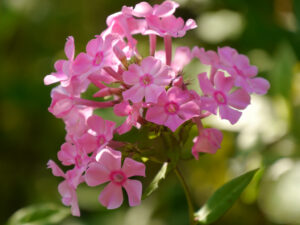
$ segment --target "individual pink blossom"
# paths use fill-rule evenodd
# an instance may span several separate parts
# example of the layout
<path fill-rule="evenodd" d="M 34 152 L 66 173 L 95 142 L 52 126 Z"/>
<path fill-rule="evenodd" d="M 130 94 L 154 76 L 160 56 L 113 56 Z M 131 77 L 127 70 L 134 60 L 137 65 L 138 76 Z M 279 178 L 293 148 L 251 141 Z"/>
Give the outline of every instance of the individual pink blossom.
<path fill-rule="evenodd" d="M 184 91 L 177 87 L 171 87 L 166 94 L 164 91 L 158 98 L 158 102 L 148 109 L 146 116 L 146 120 L 160 125 L 164 125 L 170 128 L 174 132 L 181 124 L 195 116 L 199 115 L 200 111 L 199 107 L 193 99 L 188 91 Z"/>
<path fill-rule="evenodd" d="M 74 165 L 77 167 L 86 167 L 87 165 L 90 161 L 90 159 L 85 152 L 81 149 L 80 149 L 78 145 L 74 145 L 70 143 L 67 142 L 62 145 L 60 150 L 57 155 L 59 160 L 63 163 L 62 164 L 67 166 L 75 164 Z"/>
<path fill-rule="evenodd" d="M 86 172 L 85 176 L 85 180 L 88 186 L 96 186 L 104 183 L 109 182 L 109 183 L 103 190 L 99 196 L 99 202 L 103 205 L 108 209 L 114 209 L 119 207 L 123 203 L 123 198 L 122 187 L 124 187 L 128 195 L 129 205 L 131 206 L 135 206 L 140 204 L 142 191 L 142 185 L 141 181 L 129 179 L 130 177 L 135 176 L 145 176 L 145 165 L 130 158 L 125 158 L 122 169 L 121 166 L 121 152 L 116 151 L 111 149 L 104 149 L 99 152 L 96 158 L 97 162 L 90 163 L 89 167 Z"/>
<path fill-rule="evenodd" d="M 222 132 L 214 128 L 205 128 L 207 129 L 203 129 L 199 132 L 199 136 L 195 137 L 193 141 L 194 143 L 193 147 L 192 148 L 192 153 L 197 160 L 198 160 L 199 157 L 198 153 L 200 152 L 212 154 L 215 154 L 216 152 L 220 147 L 223 137 Z"/>
<path fill-rule="evenodd" d="M 107 66 L 110 67 L 117 65 L 118 61 L 113 52 L 112 49 L 113 42 L 117 39 L 117 36 L 113 35 L 108 35 L 105 39 L 101 36 L 97 36 L 93 39 L 89 41 L 86 47 L 86 53 L 80 53 L 76 58 L 74 61 L 73 68 L 76 73 L 89 75 L 90 74 L 99 72 L 101 69 Z"/>
<path fill-rule="evenodd" d="M 254 78 L 258 72 L 257 67 L 250 65 L 248 57 L 242 54 L 239 54 L 235 49 L 228 47 L 224 47 L 222 48 L 218 48 L 218 52 L 222 66 L 221 68 L 229 72 L 233 76 L 235 77 L 235 85 L 244 89 L 249 93 L 266 94 L 266 93 L 270 86 L 269 82 L 263 78 Z"/>
<path fill-rule="evenodd" d="M 61 182 L 58 186 L 58 190 L 62 197 L 62 201 L 64 205 L 69 206 L 71 206 L 71 211 L 73 216 L 80 216 L 80 211 L 78 205 L 76 190 L 78 185 L 83 182 L 82 173 L 83 173 L 85 169 L 83 168 L 75 168 L 72 170 L 67 171 L 67 173 L 65 173 L 58 167 L 54 161 L 50 160 L 49 159 L 48 165 L 48 169 L 49 167 L 52 171 L 53 175 L 65 178 L 65 180 Z"/>
<path fill-rule="evenodd" d="M 165 91 L 165 87 L 170 83 L 175 74 L 169 67 L 161 63 L 161 61 L 156 59 L 150 56 L 142 60 L 141 66 L 134 64 L 130 64 L 128 71 L 123 72 L 123 76 L 124 82 L 128 85 L 132 85 L 131 88 L 123 92 L 123 96 L 125 100 L 131 100 L 134 104 L 142 101 L 144 97 L 146 102 L 156 103 L 158 97 L 161 93 Z"/>
<path fill-rule="evenodd" d="M 88 130 L 82 137 L 78 139 L 78 141 L 81 147 L 88 153 L 94 152 L 96 149 L 100 149 L 106 145 L 113 137 L 113 132 L 116 124 L 114 122 L 102 119 L 101 117 L 96 115 L 92 115 L 92 116 L 88 118 L 87 123 L 89 129 Z"/>
<path fill-rule="evenodd" d="M 219 108 L 219 113 L 222 119 L 227 119 L 232 124 L 236 123 L 240 117 L 242 113 L 235 109 L 243 109 L 247 107 L 250 103 L 250 97 L 248 93 L 244 90 L 240 89 L 230 92 L 234 85 L 234 78 L 230 77 L 225 77 L 224 72 L 218 71 L 214 78 L 215 88 L 209 80 L 206 73 L 202 73 L 198 75 L 198 77 L 201 89 L 204 93 L 204 97 L 201 97 L 202 107 L 215 115 L 217 112 L 217 108 Z"/>
<path fill-rule="evenodd" d="M 128 101 L 124 101 L 120 103 L 115 105 L 114 108 L 114 113 L 118 116 L 127 116 L 127 117 L 124 123 L 119 127 L 118 127 L 117 131 L 120 135 L 130 131 L 131 127 L 134 126 L 140 129 L 141 125 L 138 121 L 139 117 L 141 117 L 141 113 L 142 105 L 141 103 L 137 103 L 132 105 L 130 105 Z"/>
<path fill-rule="evenodd" d="M 77 107 L 73 107 L 73 108 L 63 119 L 65 124 L 65 128 L 67 132 L 66 139 L 69 142 L 74 142 L 86 132 L 88 128 L 87 125 L 87 120 L 93 113 L 93 108 L 91 107 L 80 107 L 82 108 Z"/>
<path fill-rule="evenodd" d="M 56 72 L 46 76 L 44 79 L 45 86 L 46 85 L 52 84 L 58 82 L 63 82 L 69 79 L 70 73 L 70 67 L 72 67 L 72 64 L 74 59 L 75 49 L 74 42 L 74 38 L 71 36 L 70 35 L 67 39 L 64 50 L 68 60 L 58 60 L 56 61 L 54 66 L 56 70 Z"/>

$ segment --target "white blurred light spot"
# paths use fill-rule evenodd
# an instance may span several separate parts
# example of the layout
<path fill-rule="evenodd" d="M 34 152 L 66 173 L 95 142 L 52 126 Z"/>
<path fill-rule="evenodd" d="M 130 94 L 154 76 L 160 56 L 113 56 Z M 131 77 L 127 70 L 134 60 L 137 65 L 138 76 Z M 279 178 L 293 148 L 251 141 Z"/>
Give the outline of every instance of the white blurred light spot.
<path fill-rule="evenodd" d="M 239 36 L 243 30 L 244 24 L 242 15 L 236 12 L 228 10 L 222 10 L 215 12 L 211 12 L 205 13 L 198 18 L 197 21 L 198 26 L 197 33 L 200 38 L 209 43 L 218 43 L 228 39 L 233 39 Z"/>
<path fill-rule="evenodd" d="M 299 224 L 300 218 L 300 193 L 299 189 L 300 185 L 300 161 L 296 162 L 293 162 L 289 159 L 282 159 L 275 163 L 267 172 L 262 181 L 259 196 L 259 205 L 262 210 L 271 221 L 276 223 L 285 224 Z"/>
<path fill-rule="evenodd" d="M 236 124 L 232 125 L 226 120 L 221 120 L 219 116 L 211 116 L 206 120 L 209 124 L 222 130 L 227 130 L 239 132 L 237 141 L 238 145 L 241 149 L 247 149 L 253 146 L 257 141 L 261 139 L 265 144 L 271 143 L 276 140 L 283 136 L 287 131 L 288 126 L 286 120 L 286 105 L 280 101 L 276 101 L 276 103 L 281 105 L 277 107 L 265 96 L 252 95 L 251 98 L 251 104 L 244 110 L 242 115 L 240 119 Z M 280 108 L 280 112 L 276 111 Z"/>

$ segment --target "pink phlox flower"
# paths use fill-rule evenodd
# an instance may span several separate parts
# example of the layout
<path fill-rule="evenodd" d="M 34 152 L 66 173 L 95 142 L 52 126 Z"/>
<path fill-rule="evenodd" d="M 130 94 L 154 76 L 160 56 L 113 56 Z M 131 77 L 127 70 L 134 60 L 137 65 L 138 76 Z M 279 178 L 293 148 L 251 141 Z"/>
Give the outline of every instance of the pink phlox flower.
<path fill-rule="evenodd" d="M 193 99 L 188 91 L 184 91 L 177 87 L 173 87 L 168 90 L 168 93 L 164 92 L 159 96 L 157 104 L 153 104 L 153 106 L 148 109 L 146 116 L 146 120 L 160 125 L 164 125 L 170 128 L 174 132 L 181 124 L 195 116 L 199 115 L 200 110 L 199 107 Z"/>
<path fill-rule="evenodd" d="M 142 125 L 138 122 L 138 118 L 141 117 L 142 104 L 140 103 L 136 103 L 132 105 L 130 105 L 128 101 L 124 101 L 120 103 L 115 105 L 114 108 L 114 113 L 118 116 L 127 116 L 126 120 L 125 121 L 121 126 L 117 128 L 117 131 L 120 135 L 125 133 L 131 130 L 132 126 L 134 126 L 138 128 L 138 130 L 141 126 Z"/>
<path fill-rule="evenodd" d="M 172 59 L 171 66 L 172 68 L 177 74 L 182 71 L 185 66 L 189 64 L 192 58 L 192 54 L 189 47 L 181 46 L 176 48 L 173 60 Z M 164 63 L 166 63 L 165 52 L 166 51 L 161 50 L 155 52 L 155 57 Z"/>
<path fill-rule="evenodd" d="M 68 142 L 67 142 L 62 145 L 60 150 L 58 153 L 58 158 L 62 163 L 62 164 L 67 166 L 75 164 L 74 165 L 79 168 L 84 167 L 85 169 L 87 165 L 90 161 L 90 159 L 87 154 L 87 153 L 80 149 L 78 145 L 77 146 Z"/>
<path fill-rule="evenodd" d="M 172 15 L 179 6 L 179 4 L 173 1 L 164 1 L 162 4 L 158 5 L 157 4 L 152 7 L 149 3 L 145 2 L 138 3 L 134 8 L 132 7 L 123 6 L 122 11 L 122 13 L 135 16 L 136 17 L 146 17 L 152 15 L 154 15 L 160 17 L 166 17 Z"/>
<path fill-rule="evenodd" d="M 217 112 L 217 108 L 219 108 L 219 113 L 222 119 L 227 119 L 232 124 L 236 123 L 240 117 L 242 113 L 235 109 L 243 109 L 247 107 L 250 103 L 250 96 L 246 91 L 242 89 L 238 89 L 232 92 L 230 92 L 234 85 L 234 77 L 225 77 L 224 72 L 218 71 L 214 78 L 215 88 L 209 80 L 205 72 L 198 75 L 199 83 L 202 91 L 204 95 L 201 99 L 202 108 L 207 110 L 215 115 Z"/>
<path fill-rule="evenodd" d="M 149 34 L 153 34 L 157 35 L 161 37 L 170 36 L 175 38 L 182 37 L 185 35 L 188 30 L 194 29 L 197 27 L 196 22 L 192 19 L 188 19 L 184 24 L 184 20 L 180 17 L 177 18 L 173 15 L 171 15 L 167 17 L 160 18 L 156 16 L 150 16 L 146 18 L 148 26 L 148 30 L 147 28 L 144 33 L 145 35 Z"/>
<path fill-rule="evenodd" d="M 148 2 L 142 2 L 138 4 L 134 7 L 123 7 L 122 10 L 123 14 L 132 15 L 132 16 L 145 18 L 147 22 L 147 26 L 143 33 L 144 35 L 153 34 L 163 37 L 168 36 L 176 37 L 180 37 L 184 36 L 187 30 L 193 29 L 197 27 L 196 23 L 193 19 L 189 19 L 185 24 L 182 18 L 177 18 L 173 15 L 177 7 L 179 7 L 179 4 L 173 1 L 164 1 L 161 5 L 156 5 L 155 4 L 153 8 Z"/>
<path fill-rule="evenodd" d="M 130 158 L 125 158 L 121 169 L 121 152 L 110 149 L 104 149 L 99 152 L 96 158 L 97 162 L 90 163 L 89 167 L 86 172 L 85 176 L 85 180 L 88 186 L 96 186 L 108 182 L 110 183 L 104 188 L 99 196 L 99 202 L 103 205 L 108 209 L 114 209 L 119 207 L 123 203 L 123 199 L 122 186 L 126 190 L 130 206 L 134 206 L 139 205 L 141 201 L 142 187 L 142 183 L 137 180 L 129 179 L 130 177 L 135 176 L 145 176 L 145 165 Z"/>
<path fill-rule="evenodd" d="M 222 48 L 218 48 L 218 52 L 220 60 L 221 65 L 221 69 L 225 70 L 233 76 L 235 77 L 235 85 L 244 89 L 249 93 L 263 94 L 267 94 L 266 93 L 270 86 L 269 82 L 263 78 L 253 78 L 257 75 L 258 71 L 256 66 L 251 66 L 248 57 L 242 54 L 239 54 L 235 49 L 228 47 L 224 47 Z"/>
<path fill-rule="evenodd" d="M 93 108 L 91 107 L 83 107 L 81 108 L 77 107 L 73 107 L 71 111 L 63 118 L 65 124 L 65 128 L 67 132 L 66 139 L 69 142 L 73 142 L 75 141 L 86 132 L 88 128 L 87 125 L 87 120 L 93 113 Z"/>
<path fill-rule="evenodd" d="M 119 38 L 115 35 L 108 35 L 105 39 L 101 36 L 97 36 L 93 39 L 89 41 L 86 47 L 86 53 L 80 53 L 75 59 L 73 64 L 73 68 L 75 72 L 79 74 L 83 74 L 87 76 L 98 71 L 107 66 L 111 67 L 113 66 L 117 66 L 119 62 L 112 50 L 113 43 Z"/>
<path fill-rule="evenodd" d="M 132 85 L 132 87 L 122 93 L 125 100 L 131 100 L 134 104 L 142 101 L 144 97 L 146 102 L 156 103 L 159 95 L 163 92 L 165 92 L 165 88 L 170 82 L 174 78 L 175 74 L 171 69 L 171 68 L 166 65 L 162 64 L 160 60 L 158 60 L 153 57 L 149 56 L 142 61 L 140 66 L 136 64 L 130 64 L 128 71 L 123 72 L 123 78 L 124 82 L 128 85 Z"/>
<path fill-rule="evenodd" d="M 223 137 L 222 132 L 216 129 L 212 128 L 205 128 L 207 129 L 203 129 L 199 132 L 199 136 L 195 137 L 193 141 L 194 143 L 193 147 L 192 148 L 192 153 L 197 160 L 198 160 L 199 156 L 198 153 L 200 152 L 212 154 L 215 154 L 216 152 L 220 147 Z"/>
<path fill-rule="evenodd" d="M 70 35 L 67 39 L 64 50 L 68 60 L 58 60 L 56 61 L 54 66 L 56 70 L 56 72 L 52 73 L 44 78 L 44 81 L 45 85 L 54 84 L 52 83 L 60 82 L 64 83 L 63 82 L 69 79 L 70 75 L 70 68 L 72 65 L 74 58 L 75 49 L 74 42 L 74 38 L 71 36 Z"/>
<path fill-rule="evenodd" d="M 47 165 L 51 169 L 54 176 L 59 176 L 65 178 L 65 180 L 61 182 L 58 186 L 58 190 L 60 194 L 62 197 L 62 203 L 67 206 L 71 206 L 71 211 L 73 216 L 80 216 L 80 210 L 79 210 L 77 197 L 76 190 L 78 185 L 84 181 L 82 175 L 85 169 L 81 168 L 75 168 L 64 173 L 57 165 L 54 161 L 50 160 L 49 161 Z"/>
<path fill-rule="evenodd" d="M 52 89 L 51 94 L 52 101 L 50 106 L 48 109 L 52 114 L 58 118 L 61 118 L 67 116 L 67 115 L 75 105 L 72 96 L 70 96 L 64 88 L 60 86 L 57 87 Z"/>
<path fill-rule="evenodd" d="M 123 39 L 125 36 L 128 41 L 129 46 L 133 49 L 136 49 L 136 45 L 137 43 L 136 39 L 134 39 L 132 35 L 141 33 L 145 30 L 146 26 L 146 21 L 142 20 L 135 19 L 132 15 L 128 15 L 127 13 L 119 12 L 111 15 L 107 18 L 106 23 L 108 27 L 101 35 L 105 36 L 111 34 L 117 34 L 121 36 Z"/>
<path fill-rule="evenodd" d="M 113 138 L 113 133 L 116 125 L 115 122 L 110 121 L 102 119 L 101 117 L 96 115 L 92 115 L 92 116 L 88 118 L 87 123 L 89 129 L 86 133 L 82 135 L 83 136 L 78 139 L 78 142 L 81 148 L 85 150 L 86 153 L 90 153 L 96 151 L 94 150 L 100 149 L 107 145 L 109 141 Z"/>

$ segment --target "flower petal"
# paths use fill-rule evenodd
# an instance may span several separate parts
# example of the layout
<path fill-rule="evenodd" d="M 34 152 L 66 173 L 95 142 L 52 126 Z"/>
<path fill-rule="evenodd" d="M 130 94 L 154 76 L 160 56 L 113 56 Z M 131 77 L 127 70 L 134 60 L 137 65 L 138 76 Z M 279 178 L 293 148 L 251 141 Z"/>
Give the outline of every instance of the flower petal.
<path fill-rule="evenodd" d="M 98 199 L 100 203 L 108 209 L 114 209 L 120 207 L 123 201 L 123 199 L 122 186 L 114 184 L 113 182 L 110 182 L 102 191 Z"/>
<path fill-rule="evenodd" d="M 88 186 L 96 186 L 109 181 L 110 180 L 109 176 L 110 172 L 103 164 L 95 162 L 91 163 L 90 163 L 85 175 L 85 180 Z"/>
<path fill-rule="evenodd" d="M 127 180 L 124 185 L 123 185 L 126 191 L 128 196 L 129 204 L 131 206 L 135 206 L 139 205 L 141 201 L 142 189 L 142 183 L 140 181 L 128 179 Z"/>
<path fill-rule="evenodd" d="M 220 115 L 222 119 L 225 119 L 229 120 L 231 124 L 235 124 L 239 119 L 242 113 L 239 111 L 232 109 L 226 105 L 220 105 L 219 108 Z"/>
<path fill-rule="evenodd" d="M 250 97 L 248 93 L 244 90 L 243 89 L 239 89 L 235 91 L 228 95 L 227 100 L 228 98 L 228 104 L 233 107 L 239 109 L 243 109 L 247 107 L 250 103 Z"/>
<path fill-rule="evenodd" d="M 130 158 L 125 158 L 123 165 L 122 170 L 126 175 L 127 177 L 136 176 L 145 176 L 145 165 L 143 163 L 139 162 L 136 161 Z"/>

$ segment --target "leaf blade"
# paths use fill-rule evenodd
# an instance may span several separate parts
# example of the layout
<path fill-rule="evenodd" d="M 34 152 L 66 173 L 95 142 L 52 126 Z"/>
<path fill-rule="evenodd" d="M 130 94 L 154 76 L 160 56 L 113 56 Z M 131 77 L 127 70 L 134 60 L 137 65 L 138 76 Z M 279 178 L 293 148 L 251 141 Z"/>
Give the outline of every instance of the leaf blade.
<path fill-rule="evenodd" d="M 235 202 L 239 197 L 243 191 L 251 181 L 255 174 L 257 173 L 258 169 L 255 169 L 235 178 L 228 182 L 218 189 L 204 205 L 194 215 L 196 220 L 201 224 L 209 224 L 215 221 L 223 215 Z"/>

